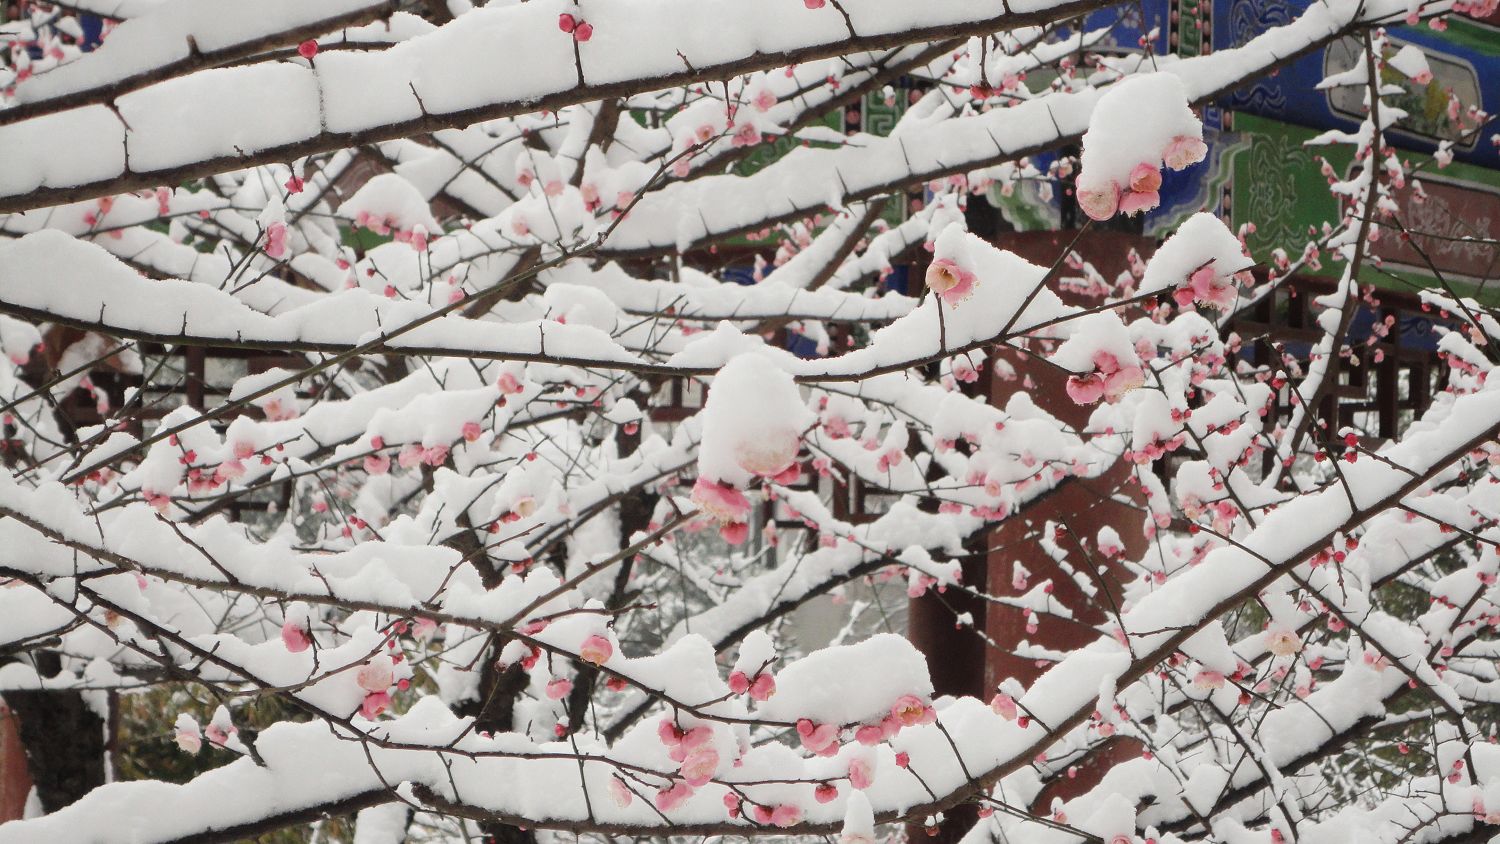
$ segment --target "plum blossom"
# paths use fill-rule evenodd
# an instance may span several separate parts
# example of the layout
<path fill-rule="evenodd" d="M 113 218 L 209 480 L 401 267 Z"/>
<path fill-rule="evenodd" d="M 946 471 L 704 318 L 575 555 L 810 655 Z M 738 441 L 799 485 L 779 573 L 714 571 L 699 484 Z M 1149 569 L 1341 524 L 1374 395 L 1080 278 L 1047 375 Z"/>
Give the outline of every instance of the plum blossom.
<path fill-rule="evenodd" d="M 610 641 L 602 635 L 595 634 L 586 638 L 581 645 L 579 651 L 579 657 L 584 661 L 597 666 L 602 665 L 610 659 L 613 653 L 613 647 Z"/>
<path fill-rule="evenodd" d="M 671 811 L 679 807 L 693 795 L 694 791 L 692 787 L 684 781 L 677 781 L 669 788 L 658 791 L 653 801 L 659 809 L 664 812 Z"/>
<path fill-rule="evenodd" d="M 861 790 L 869 788 L 874 778 L 874 769 L 869 759 L 862 757 L 857 757 L 850 761 L 847 775 L 853 788 Z"/>
<path fill-rule="evenodd" d="M 838 726 L 833 724 L 816 724 L 809 719 L 799 719 L 796 725 L 796 730 L 804 747 L 815 754 L 824 755 L 831 749 L 836 750 L 839 731 Z"/>
<path fill-rule="evenodd" d="M 692 500 L 705 514 L 723 522 L 744 521 L 750 509 L 750 503 L 742 491 L 731 486 L 700 477 L 695 484 L 692 491 Z"/>
<path fill-rule="evenodd" d="M 1110 181 L 1106 186 L 1092 189 L 1080 188 L 1077 192 L 1077 200 L 1081 209 L 1093 220 L 1102 221 L 1112 218 L 1117 212 L 1120 206 L 1121 194 L 1119 184 Z"/>
<path fill-rule="evenodd" d="M 285 256 L 287 251 L 287 226 L 283 221 L 271 222 L 267 227 L 265 235 L 265 245 L 263 250 L 268 257 L 275 259 L 279 259 Z"/>
<path fill-rule="evenodd" d="M 1164 162 L 1168 168 L 1175 171 L 1182 170 L 1205 159 L 1207 154 L 1207 146 L 1200 138 L 1187 135 L 1180 135 L 1173 138 L 1163 152 Z"/>
<path fill-rule="evenodd" d="M 747 471 L 756 475 L 773 478 L 783 473 L 793 465 L 801 445 L 800 439 L 792 430 L 768 431 L 764 437 L 739 443 L 736 452 L 737 463 Z"/>
<path fill-rule="evenodd" d="M 903 726 L 914 726 L 934 723 L 936 719 L 936 713 L 933 708 L 914 695 L 907 694 L 900 697 L 891 707 L 891 715 Z"/>
<path fill-rule="evenodd" d="M 392 663 L 390 658 L 382 654 L 373 657 L 356 671 L 356 681 L 359 687 L 369 692 L 382 692 L 389 688 L 394 681 L 394 675 Z"/>
<path fill-rule="evenodd" d="M 929 264 L 925 277 L 926 285 L 944 302 L 950 306 L 955 306 L 971 295 L 975 285 L 976 277 L 973 272 L 962 267 L 950 258 L 938 258 Z"/>
<path fill-rule="evenodd" d="M 775 807 L 771 814 L 770 823 L 775 826 L 785 828 L 794 826 L 801 820 L 802 814 L 800 807 L 789 804 L 782 804 Z"/>
<path fill-rule="evenodd" d="M 608 786 L 609 793 L 616 806 L 623 809 L 633 802 L 634 796 L 630 789 L 618 775 L 610 778 Z"/>
<path fill-rule="evenodd" d="M 717 770 L 720 760 L 718 752 L 711 747 L 701 747 L 696 749 L 685 758 L 681 767 L 680 772 L 686 782 L 693 787 L 700 787 L 708 783 Z"/>
<path fill-rule="evenodd" d="M 719 527 L 720 536 L 730 545 L 737 546 L 744 544 L 748 540 L 749 532 L 749 527 L 748 523 L 740 521 L 722 523 Z"/>
<path fill-rule="evenodd" d="M 1016 702 L 1011 695 L 1002 692 L 997 694 L 990 700 L 990 706 L 992 710 L 1007 720 L 1012 721 L 1016 720 L 1018 709 Z"/>
<path fill-rule="evenodd" d="M 1173 292 L 1173 297 L 1179 306 L 1188 307 L 1199 302 L 1220 310 L 1227 310 L 1232 308 L 1238 296 L 1234 285 L 1219 278 L 1211 263 L 1196 269 L 1189 277 L 1186 283 Z"/>
<path fill-rule="evenodd" d="M 1301 651 L 1302 643 L 1299 637 L 1291 630 L 1287 628 L 1275 628 L 1267 633 L 1267 647 L 1270 652 L 1278 656 L 1289 656 Z"/>
<path fill-rule="evenodd" d="M 180 713 L 176 718 L 174 740 L 180 750 L 190 754 L 197 754 L 201 749 L 202 741 L 201 732 L 198 722 L 191 716 L 185 713 Z"/>
<path fill-rule="evenodd" d="M 304 622 L 289 617 L 283 624 L 281 630 L 281 638 L 287 650 L 293 653 L 299 653 L 307 650 L 313 644 Z"/>
<path fill-rule="evenodd" d="M 1136 363 L 1123 364 L 1113 353 L 1100 349 L 1094 356 L 1095 371 L 1086 374 L 1070 376 L 1065 386 L 1068 396 L 1076 403 L 1082 405 L 1093 404 L 1102 398 L 1112 404 L 1130 391 L 1141 386 L 1145 380 L 1144 370 Z"/>
<path fill-rule="evenodd" d="M 1226 681 L 1225 675 L 1219 671 L 1208 669 L 1201 669 L 1194 676 L 1192 682 L 1195 687 L 1201 690 L 1214 690 L 1224 688 Z"/>
<path fill-rule="evenodd" d="M 749 697 L 758 702 L 765 702 L 776 693 L 776 685 L 774 677 L 769 672 L 762 672 L 755 677 L 749 689 Z"/>
<path fill-rule="evenodd" d="M 387 709 L 391 703 L 391 698 L 388 692 L 384 691 L 369 692 L 363 699 L 360 709 L 360 713 L 366 720 L 372 720 Z"/>

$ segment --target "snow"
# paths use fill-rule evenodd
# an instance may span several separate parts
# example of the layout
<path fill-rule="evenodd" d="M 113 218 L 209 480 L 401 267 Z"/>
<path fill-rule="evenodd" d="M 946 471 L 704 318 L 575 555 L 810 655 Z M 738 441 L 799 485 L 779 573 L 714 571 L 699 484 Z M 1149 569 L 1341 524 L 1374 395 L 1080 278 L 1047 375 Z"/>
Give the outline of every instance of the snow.
<path fill-rule="evenodd" d="M 565 8 L 562 0 L 478 8 L 446 26 L 381 51 L 325 53 L 314 70 L 321 95 L 322 115 L 294 96 L 290 113 L 255 90 L 265 68 L 256 66 L 215 70 L 215 95 L 178 105 L 182 120 L 204 133 L 201 143 L 179 138 L 173 164 L 183 166 L 221 156 L 227 139 L 243 131 L 210 120 L 223 114 L 222 100 L 248 97 L 262 107 L 234 115 L 234 124 L 262 127 L 253 137 L 340 146 L 347 136 L 436 115 L 467 125 L 482 111 L 492 117 L 529 109 L 536 101 L 578 88 L 579 73 L 565 50 L 558 50 L 557 14 Z M 818 151 L 795 153 L 734 189 L 721 177 L 693 180 L 671 194 L 675 205 L 704 212 L 711 231 L 725 231 L 747 224 L 761 197 L 772 196 L 795 209 L 820 208 L 832 195 L 866 196 L 898 174 L 905 178 L 965 171 L 1083 133 L 1099 95 L 1094 88 L 1037 100 L 876 144 L 842 149 L 837 166 L 824 165 Z M 823 15 L 826 24 L 811 28 L 782 26 L 780 17 L 727 0 L 653 0 L 649 7 L 603 8 L 594 13 L 597 39 L 584 46 L 584 78 L 591 85 L 620 84 L 646 91 L 660 86 L 656 80 L 682 72 L 684 60 L 704 74 L 759 52 L 772 67 L 785 51 L 831 49 L 848 33 L 834 15 Z M 42 186 L 55 187 L 96 184 L 126 169 L 120 151 L 131 131 L 98 105 L 0 128 L 0 145 L 69 151 L 43 175 L 9 170 L 0 184 L 0 197 L 15 197 Z M 1364 4 L 1343 0 L 1310 8 L 1289 25 L 1269 30 L 1241 47 L 1164 65 L 1164 72 L 1182 78 L 1190 100 L 1202 97 L 1335 32 L 1351 19 L 1376 20 L 1405 9 L 1398 0 Z M 922 9 L 892 0 L 872 0 L 850 12 L 856 31 L 867 37 L 898 33 L 915 40 L 927 27 L 1002 17 L 1005 3 L 947 3 Z M 618 231 L 620 241 L 638 242 L 644 234 L 663 247 L 694 240 L 704 233 L 697 216 L 653 233 Z M 1008 5 L 1012 13 L 1067 14 L 1051 0 Z M 654 200 L 640 205 L 632 218 L 659 227 Z M 777 0 L 789 14 L 804 14 L 793 0 Z M 667 42 L 654 36 L 667 28 L 684 38 Z M 245 154 L 270 152 L 277 146 L 241 147 Z M 699 201 L 709 189 L 724 199 L 713 204 Z M 821 178 L 810 178 L 806 169 L 816 161 Z M 83 114 L 94 131 L 77 132 Z M 527 68 L 521 75 L 500 72 L 513 66 Z M 155 101 L 150 88 L 136 102 Z"/>
<path fill-rule="evenodd" d="M 1183 285 L 1194 271 L 1206 265 L 1211 265 L 1216 277 L 1227 278 L 1251 266 L 1252 262 L 1238 239 L 1218 217 L 1204 211 L 1189 216 L 1153 254 L 1137 287 L 1137 293 L 1144 294 L 1165 291 Z"/>
<path fill-rule="evenodd" d="M 1080 192 L 1101 189 L 1112 183 L 1123 186 L 1130 183 L 1132 170 L 1143 162 L 1155 170 L 1161 167 L 1163 152 L 1174 138 L 1185 136 L 1201 140 L 1202 126 L 1189 108 L 1190 95 L 1184 78 L 1167 72 L 1134 75 L 1109 87 L 1093 110 L 1083 141 L 1078 188 Z"/>
<path fill-rule="evenodd" d="M 119 12 L 126 20 L 113 30 L 104 44 L 84 57 L 34 77 L 17 86 L 16 104 L 29 104 L 60 99 L 102 89 L 131 78 L 173 69 L 177 66 L 191 63 L 195 55 L 227 53 L 287 30 L 313 28 L 363 12 L 372 17 L 383 5 L 369 0 L 265 0 L 251 7 L 228 0 L 164 0 L 154 3 L 136 2 L 115 3 L 120 9 L 107 9 L 102 2 L 100 12 Z M 272 88 L 264 105 L 271 105 Z M 205 72 L 206 79 L 217 75 Z"/>
<path fill-rule="evenodd" d="M 1407 0 L 1329 0 L 1241 46 L 1190 59 L 1118 55 L 1074 65 L 1106 32 L 1054 37 L 1038 25 L 1078 10 L 1049 0 L 989 2 L 645 0 L 626 6 L 538 1 L 449 4 L 451 23 L 407 13 L 340 32 L 317 21 L 375 11 L 353 0 L 239 7 L 132 0 L 101 51 L 13 51 L 10 63 L 37 71 L 4 106 L 78 95 L 78 108 L 0 123 L 6 208 L 148 186 L 0 219 L 0 388 L 13 471 L 0 474 L 0 647 L 0 690 L 80 690 L 91 703 L 157 686 L 162 661 L 230 692 L 211 714 L 172 703 L 150 724 L 210 767 L 188 783 L 112 782 L 53 815 L 0 826 L 0 840 L 238 837 L 263 819 L 358 810 L 357 842 L 405 840 L 409 805 L 584 835 L 829 835 L 874 844 L 877 823 L 912 822 L 983 794 L 1042 816 L 997 812 L 974 829 L 970 842 L 1216 838 L 1266 844 L 1272 827 L 1306 842 L 1401 840 L 1403 820 L 1445 810 L 1428 838 L 1466 832 L 1500 805 L 1500 759 L 1473 724 L 1500 695 L 1495 659 L 1500 394 L 1485 347 L 1500 326 L 1477 302 L 1429 291 L 1422 300 L 1464 328 L 1441 332 L 1442 387 L 1394 442 L 1308 429 L 1267 412 L 1273 401 L 1336 376 L 1330 362 L 1255 368 L 1197 307 L 1233 312 L 1248 263 L 1239 237 L 1215 215 L 1198 213 L 1113 283 L 1081 258 L 1054 272 L 967 231 L 966 204 L 1067 175 L 1023 157 L 1083 139 L 1082 181 L 1140 182 L 1196 157 L 1201 128 L 1189 108 L 1362 20 L 1400 19 Z M 932 660 L 898 633 L 906 600 L 919 595 L 986 646 L 1034 663 L 995 698 L 933 695 Z M 816 125 L 845 92 L 905 75 L 937 79 L 881 137 Z M 275 360 L 208 358 L 204 407 L 159 397 L 156 344 L 272 352 Z M 1322 760 L 1372 756 L 1402 782 L 1373 792 L 1357 764 L 1338 776 L 1367 806 L 1340 812 Z M 1352 270 L 1313 305 L 1325 356 L 1362 293 Z M 742 131 L 818 140 L 744 176 Z M 995 547 L 997 583 L 964 581 L 977 542 L 998 528 L 1027 548 Z M 1077 634 L 1069 647 L 1039 631 L 1000 642 L 983 606 Z M 1330 187 L 1355 206 L 1391 207 L 1388 187 L 1364 173 Z M 1129 514 L 1070 537 L 1075 492 Z M 493 694 L 502 676 L 512 721 L 483 726 L 454 713 Z M 922 210 L 863 225 L 875 202 L 921 186 Z M 79 30 L 67 14 L 5 25 L 39 42 Z M 312 720 L 261 725 L 245 703 L 272 697 Z M 1326 248 L 1346 262 L 1361 250 L 1356 226 L 1328 227 Z M 904 253 L 919 256 L 905 297 L 878 283 Z M 55 404 L 94 401 L 102 422 L 69 428 Z M 1098 783 L 1052 793 L 1105 752 L 1113 761 Z M 995 34 L 938 50 L 920 39 L 983 28 Z M 1408 47 L 1390 59 L 1394 71 L 1420 77 L 1426 61 Z M 1072 379 L 1061 397 L 1044 393 L 1034 364 Z M 224 52 L 202 70 L 184 49 L 188 37 Z M 240 63 L 235 52 L 263 42 L 279 58 Z M 1074 381 L 1097 376 L 1114 384 L 1091 402 Z M 101 369 L 150 381 L 121 395 Z M 107 93 L 98 86 L 142 70 L 154 78 Z M 1372 145 L 1377 126 L 1321 139 Z M 151 409 L 144 429 L 120 425 L 139 400 Z M 673 87 L 691 65 L 719 85 Z M 32 657 L 45 646 L 62 668 L 43 677 Z M 289 56 L 304 34 L 321 45 L 313 59 Z M 42 368 L 79 370 L 38 389 Z M 1387 601 L 1391 584 L 1432 601 Z M 1121 738 L 1151 751 L 1114 760 Z M 437 838 L 457 824 L 423 811 Z"/>
<path fill-rule="evenodd" d="M 777 692 L 767 703 L 757 709 L 757 715 L 771 719 L 792 720 L 798 717 L 810 718 L 817 722 L 845 725 L 878 721 L 902 695 L 914 695 L 926 699 L 933 694 L 925 658 L 905 638 L 892 634 L 878 634 L 858 644 L 827 648 L 783 666 L 776 672 Z"/>

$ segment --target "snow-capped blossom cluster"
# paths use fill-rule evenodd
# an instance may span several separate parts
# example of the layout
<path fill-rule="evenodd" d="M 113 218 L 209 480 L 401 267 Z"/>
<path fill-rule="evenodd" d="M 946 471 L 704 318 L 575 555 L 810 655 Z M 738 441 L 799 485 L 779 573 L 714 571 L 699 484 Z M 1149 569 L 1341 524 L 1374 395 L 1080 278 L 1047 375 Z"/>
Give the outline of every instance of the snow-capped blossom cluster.
<path fill-rule="evenodd" d="M 1200 123 L 1188 108 L 1185 88 L 1177 76 L 1164 72 L 1134 76 L 1111 87 L 1101 96 L 1085 139 L 1076 185 L 1078 206 L 1093 220 L 1106 220 L 1118 214 L 1132 215 L 1149 211 L 1160 205 L 1161 169 L 1183 170 L 1205 159 L 1207 152 Z"/>

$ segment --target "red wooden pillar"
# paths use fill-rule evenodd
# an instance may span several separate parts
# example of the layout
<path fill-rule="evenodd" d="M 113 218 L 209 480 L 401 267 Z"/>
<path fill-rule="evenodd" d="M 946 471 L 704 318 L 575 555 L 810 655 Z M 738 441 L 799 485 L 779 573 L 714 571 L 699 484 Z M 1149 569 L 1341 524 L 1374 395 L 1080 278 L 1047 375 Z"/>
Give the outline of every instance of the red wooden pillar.
<path fill-rule="evenodd" d="M 20 739 L 16 716 L 4 703 L 0 701 L 0 823 L 22 818 L 27 800 L 32 788 L 24 747 Z"/>
<path fill-rule="evenodd" d="M 1019 560 L 1030 572 L 1030 586 L 1052 580 L 1054 598 L 1072 610 L 1073 620 L 1044 615 L 1037 618 L 1036 633 L 1026 633 L 1026 615 L 1014 607 L 989 603 L 986 632 L 1004 649 L 1025 641 L 1052 651 L 1069 652 L 1098 639 L 1097 626 L 1110 621 L 1119 600 L 1123 571 L 1099 554 L 1097 536 L 1107 526 L 1119 535 L 1126 557 L 1140 557 L 1147 549 L 1140 498 L 1129 482 L 1133 467 L 1121 461 L 1097 479 L 1068 479 L 995 529 L 990 535 L 989 580 L 992 595 L 1017 595 L 1022 591 L 1012 588 L 1013 564 Z M 1082 431 L 1094 408 L 1075 404 L 1065 393 L 1066 374 L 1014 352 L 1007 356 L 1018 374 L 1014 381 L 996 383 L 992 394 L 1000 405 L 1016 390 L 1027 389 L 1038 406 L 1064 423 Z M 1127 269 L 1127 254 L 1133 247 L 1144 260 L 1155 251 L 1155 239 L 1122 232 L 1092 229 L 1073 247 L 1109 281 Z M 1080 766 L 1075 777 L 1060 778 L 1042 792 L 1032 808 L 1045 813 L 1054 797 L 1069 798 L 1092 788 L 1114 763 L 1137 756 L 1141 749 L 1131 740 L 1118 740 Z M 999 245 L 1041 266 L 1052 266 L 1073 239 L 1075 232 L 1038 232 L 1003 235 Z M 991 650 L 986 665 L 987 683 L 990 689 L 1009 676 L 1028 686 L 1052 664 L 1017 655 L 1009 650 Z M 1066 552 L 1069 574 L 1040 546 L 1048 521 L 1063 529 L 1049 538 Z M 1099 304 L 1063 292 L 1063 301 L 1082 306 Z M 1137 506 L 1115 500 L 1120 494 Z M 1080 579 L 1094 590 L 1089 597 Z"/>
<path fill-rule="evenodd" d="M 1023 640 L 1053 651 L 1071 651 L 1097 639 L 1094 627 L 1108 618 L 1042 548 L 1039 535 L 1049 520 L 1068 527 L 1066 534 L 1053 538 L 1067 553 L 1067 562 L 1078 574 L 1088 576 L 1097 600 L 1106 606 L 1119 597 L 1120 571 L 1108 566 L 1100 573 L 1096 537 L 1106 525 L 1118 532 L 1127 556 L 1145 553 L 1141 510 L 1110 500 L 1113 494 L 1124 492 L 1131 468 L 1122 463 L 1098 479 L 1070 479 L 977 539 L 964 566 L 965 583 L 995 595 L 1019 594 L 1011 585 L 1013 566 L 1017 560 L 1030 571 L 1031 586 L 1049 579 L 1054 583 L 1054 597 L 1073 611 L 1076 622 L 1042 616 L 1035 634 L 1026 633 L 1026 615 L 1018 609 L 956 594 L 928 595 L 910 602 L 908 636 L 927 657 L 938 694 L 966 694 L 988 699 L 1002 679 L 1012 677 L 1028 686 L 1051 665 L 1012 653 Z M 1038 406 L 1066 424 L 1082 429 L 1093 408 L 1075 405 L 1064 393 L 1066 376 L 1021 354 L 1000 352 L 1016 371 L 1016 380 L 982 379 L 992 402 L 1001 407 L 1016 390 L 1028 390 Z M 1126 254 L 1133 247 L 1145 258 L 1155 249 L 1155 239 L 1103 230 L 1088 233 L 1073 247 L 1111 281 L 1126 268 Z M 1033 808 L 1044 813 L 1054 796 L 1069 798 L 1093 786 L 1112 764 L 1140 753 L 1134 742 L 1120 741 L 1081 767 L 1075 778 L 1063 779 L 1043 792 Z M 1051 266 L 1071 243 L 1075 232 L 1005 233 L 996 238 L 998 245 L 1042 266 Z M 951 813 L 934 841 L 945 842 L 960 838 L 973 824 L 972 812 Z M 954 627 L 955 612 L 970 612 L 996 646 L 987 645 L 970 630 Z M 1075 301 L 1078 305 L 1098 304 L 1094 301 Z"/>

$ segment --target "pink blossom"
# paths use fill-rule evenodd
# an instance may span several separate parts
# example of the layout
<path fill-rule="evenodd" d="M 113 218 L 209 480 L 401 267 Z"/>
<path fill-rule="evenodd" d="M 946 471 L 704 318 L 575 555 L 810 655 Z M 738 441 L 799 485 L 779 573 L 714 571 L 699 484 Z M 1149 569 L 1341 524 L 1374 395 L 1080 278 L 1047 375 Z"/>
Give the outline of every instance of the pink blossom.
<path fill-rule="evenodd" d="M 516 499 L 512 506 L 512 512 L 522 518 L 529 518 L 536 512 L 537 505 L 534 497 L 527 495 Z"/>
<path fill-rule="evenodd" d="M 1108 186 L 1097 189 L 1078 189 L 1077 194 L 1077 200 L 1080 207 L 1091 219 L 1098 221 L 1108 220 L 1116 214 L 1120 204 L 1120 189 L 1117 183 L 1111 182 Z"/>
<path fill-rule="evenodd" d="M 765 477 L 778 476 L 794 465 L 802 443 L 794 430 L 766 431 L 762 436 L 740 443 L 736 449 L 736 460 L 740 467 L 751 473 Z"/>
<path fill-rule="evenodd" d="M 801 820 L 802 813 L 799 807 L 787 804 L 775 806 L 771 818 L 771 824 L 783 828 L 794 826 Z M 814 0 L 804 0 L 809 3 L 814 2 Z M 815 1 L 821 4 L 822 0 Z"/>
<path fill-rule="evenodd" d="M 826 724 L 817 725 L 809 719 L 799 719 L 796 725 L 796 730 L 804 747 L 815 753 L 820 753 L 836 743 L 838 738 L 838 727 L 833 724 Z"/>
<path fill-rule="evenodd" d="M 1173 292 L 1174 299 L 1181 307 L 1188 307 L 1197 301 L 1220 310 L 1227 310 L 1233 306 L 1237 297 L 1236 289 L 1231 282 L 1219 279 L 1211 263 L 1195 270 L 1190 276 L 1186 284 Z"/>
<path fill-rule="evenodd" d="M 976 279 L 975 273 L 961 267 L 953 259 L 941 258 L 935 260 L 928 266 L 925 279 L 926 285 L 933 290 L 936 295 L 952 307 L 965 299 L 972 293 Z"/>
<path fill-rule="evenodd" d="M 690 750 L 707 745 L 714 735 L 711 728 L 705 725 L 700 725 L 685 732 L 682 737 L 681 744 L 684 748 Z"/>
<path fill-rule="evenodd" d="M 180 750 L 190 754 L 196 754 L 200 752 L 202 743 L 201 735 L 196 727 L 190 728 L 183 726 L 179 726 L 175 733 L 174 739 Z"/>
<path fill-rule="evenodd" d="M 1071 400 L 1080 405 L 1089 405 L 1097 402 L 1104 396 L 1104 379 L 1094 373 L 1070 376 L 1065 385 L 1065 392 Z"/>
<path fill-rule="evenodd" d="M 267 256 L 274 259 L 278 259 L 286 255 L 287 225 L 283 222 L 277 221 L 269 224 L 265 232 L 266 242 L 264 251 Z"/>
<path fill-rule="evenodd" d="M 736 670 L 731 673 L 728 679 L 728 687 L 732 693 L 737 695 L 747 693 L 750 687 L 750 680 L 744 672 Z"/>
<path fill-rule="evenodd" d="M 596 634 L 586 638 L 580 647 L 579 655 L 582 660 L 598 666 L 603 664 L 609 660 L 613 653 L 613 647 L 610 641 L 604 636 Z"/>
<path fill-rule="evenodd" d="M 752 100 L 752 105 L 757 111 L 764 112 L 768 111 L 777 104 L 777 98 L 773 92 L 767 88 L 761 88 L 755 95 Z"/>
<path fill-rule="evenodd" d="M 624 808 L 630 805 L 633 800 L 633 794 L 629 788 L 619 776 L 614 776 L 609 779 L 608 790 L 610 795 L 614 803 L 620 808 Z"/>
<path fill-rule="evenodd" d="M 732 146 L 739 147 L 756 145 L 762 141 L 761 134 L 752 124 L 746 123 L 739 126 L 734 133 L 732 139 Z"/>
<path fill-rule="evenodd" d="M 1300 651 L 1302 647 L 1302 643 L 1299 637 L 1291 630 L 1284 628 L 1279 628 L 1270 632 L 1267 637 L 1267 649 L 1277 656 L 1289 656 Z"/>
<path fill-rule="evenodd" d="M 1009 721 L 1015 720 L 1018 713 L 1018 709 L 1015 699 L 1008 694 L 1002 692 L 995 695 L 990 702 L 991 709 L 1002 717 Z"/>
<path fill-rule="evenodd" d="M 853 788 L 861 790 L 867 789 L 872 784 L 874 775 L 873 767 L 867 759 L 858 757 L 851 761 L 848 770 L 848 777 Z"/>
<path fill-rule="evenodd" d="M 373 657 L 370 661 L 363 664 L 356 672 L 356 681 L 359 687 L 369 692 L 383 692 L 393 683 L 393 670 L 390 658 L 383 655 Z"/>
<path fill-rule="evenodd" d="M 497 378 L 497 386 L 503 395 L 513 395 L 522 392 L 524 388 L 516 377 L 509 372 L 504 372 Z"/>
<path fill-rule="evenodd" d="M 1130 191 L 1135 192 L 1158 192 L 1162 183 L 1162 178 L 1159 169 L 1152 164 L 1143 162 L 1134 167 L 1129 178 Z"/>
<path fill-rule="evenodd" d="M 412 634 L 415 639 L 421 642 L 425 642 L 431 640 L 437 631 L 437 622 L 430 618 L 424 617 L 415 618 Z"/>
<path fill-rule="evenodd" d="M 654 801 L 658 809 L 664 812 L 671 811 L 677 808 L 687 801 L 694 793 L 693 788 L 684 781 L 677 781 L 670 788 L 658 791 L 655 796 Z"/>
<path fill-rule="evenodd" d="M 223 462 L 215 471 L 215 476 L 218 481 L 222 482 L 230 480 L 237 480 L 244 477 L 246 473 L 246 468 L 240 459 L 231 459 Z"/>
<path fill-rule="evenodd" d="M 703 747 L 692 752 L 684 761 L 680 771 L 686 782 L 693 787 L 700 787 L 708 783 L 717 770 L 720 760 L 718 752 L 710 747 Z"/>
<path fill-rule="evenodd" d="M 360 710 L 362 716 L 368 720 L 372 720 L 388 708 L 391 702 L 390 695 L 385 691 L 369 692 L 363 699 Z"/>
<path fill-rule="evenodd" d="M 1130 391 L 1140 387 L 1145 382 L 1144 371 L 1138 366 L 1131 365 L 1118 368 L 1104 376 L 1104 394 L 1111 403 Z"/>
<path fill-rule="evenodd" d="M 891 715 L 899 721 L 902 726 L 915 726 L 921 724 L 929 724 L 935 722 L 935 711 L 916 696 L 908 694 L 899 698 L 891 707 Z"/>
<path fill-rule="evenodd" d="M 472 421 L 468 421 L 463 424 L 461 430 L 461 435 L 464 440 L 471 443 L 477 441 L 480 437 L 482 433 L 482 428 L 478 422 Z"/>
<path fill-rule="evenodd" d="M 712 481 L 704 477 L 699 477 L 692 490 L 692 499 L 705 514 L 722 522 L 745 521 L 750 509 L 750 503 L 740 490 L 732 486 Z"/>
<path fill-rule="evenodd" d="M 773 676 L 766 671 L 756 676 L 749 690 L 749 694 L 752 699 L 759 702 L 765 702 L 776 693 L 776 684 Z"/>
<path fill-rule="evenodd" d="M 817 802 L 821 804 L 829 803 L 836 799 L 838 795 L 838 790 L 835 785 L 828 783 L 822 783 L 815 787 L 814 797 Z"/>
<path fill-rule="evenodd" d="M 571 691 L 573 687 L 573 683 L 569 680 L 565 678 L 557 678 L 550 681 L 546 684 L 545 691 L 546 696 L 552 700 L 560 700 L 567 696 Z"/>
<path fill-rule="evenodd" d="M 809 9 L 817 9 L 822 8 L 825 4 L 826 0 L 804 0 L 805 7 Z"/>
<path fill-rule="evenodd" d="M 1166 166 L 1173 170 L 1181 170 L 1203 160 L 1207 154 L 1207 146 L 1201 139 L 1190 136 L 1182 135 L 1173 138 L 1163 152 L 1163 156 Z"/>
<path fill-rule="evenodd" d="M 1194 686 L 1202 690 L 1212 690 L 1224 688 L 1226 681 L 1224 674 L 1218 671 L 1207 669 L 1202 669 L 1196 673 L 1192 681 Z"/>
<path fill-rule="evenodd" d="M 1119 212 L 1127 216 L 1149 211 L 1157 207 L 1160 203 L 1159 193 L 1154 191 L 1131 191 L 1122 195 L 1119 205 Z"/>
<path fill-rule="evenodd" d="M 878 725 L 862 725 L 855 730 L 855 737 L 856 741 L 863 745 L 872 746 L 878 744 L 886 738 L 886 733 L 882 726 Z"/>
<path fill-rule="evenodd" d="M 388 456 L 381 454 L 372 454 L 366 456 L 363 461 L 363 466 L 366 472 L 372 475 L 384 475 L 389 471 L 391 462 Z"/>
<path fill-rule="evenodd" d="M 665 718 L 659 722 L 657 731 L 658 737 L 665 746 L 672 747 L 679 746 L 685 733 L 669 718 Z"/>
<path fill-rule="evenodd" d="M 729 544 L 733 546 L 738 546 L 743 544 L 748 540 L 749 528 L 747 522 L 735 522 L 727 522 L 720 525 L 719 532 L 722 538 Z"/>
<path fill-rule="evenodd" d="M 285 647 L 289 652 L 298 653 L 305 651 L 311 646 L 312 640 L 302 623 L 289 618 L 284 623 L 281 629 L 281 637 Z"/>
<path fill-rule="evenodd" d="M 398 465 L 402 468 L 411 468 L 421 463 L 423 453 L 423 449 L 420 445 L 414 444 L 409 444 L 402 449 L 398 454 L 397 459 Z"/>

